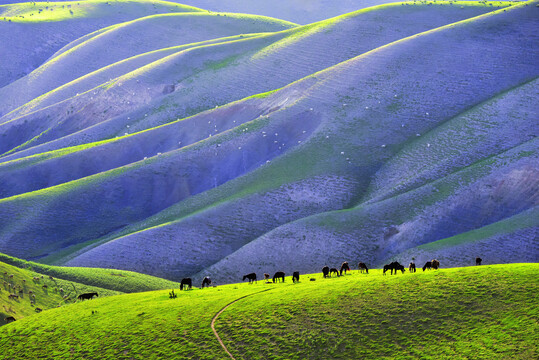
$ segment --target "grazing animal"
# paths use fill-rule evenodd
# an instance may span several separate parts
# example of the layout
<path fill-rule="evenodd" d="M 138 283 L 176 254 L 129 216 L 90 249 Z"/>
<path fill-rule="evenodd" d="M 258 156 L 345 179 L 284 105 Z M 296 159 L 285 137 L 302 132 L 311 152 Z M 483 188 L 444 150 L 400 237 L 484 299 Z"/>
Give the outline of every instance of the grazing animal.
<path fill-rule="evenodd" d="M 45 285 L 41 286 L 45 289 L 48 288 L 47 284 L 43 284 Z"/>
<path fill-rule="evenodd" d="M 81 301 L 86 299 L 88 300 L 93 299 L 94 295 L 96 297 L 98 297 L 98 293 L 97 292 L 94 292 L 90 293 L 85 293 L 81 294 L 76 298 Z"/>
<path fill-rule="evenodd" d="M 264 273 L 264 278 L 266 282 L 268 282 L 270 278 L 270 274 L 266 273 Z"/>
<path fill-rule="evenodd" d="M 391 275 L 395 274 L 397 274 L 398 269 L 399 270 L 403 273 L 405 272 L 405 267 L 396 261 L 389 264 L 384 265 L 383 272 L 384 276 L 387 270 L 389 270 L 391 271 Z"/>
<path fill-rule="evenodd" d="M 481 265 L 482 259 L 480 257 L 476 257 L 475 262 L 476 260 L 476 264 L 477 266 Z"/>
<path fill-rule="evenodd" d="M 334 272 L 337 276 L 339 276 L 339 272 L 336 268 L 332 268 L 329 270 L 330 276 L 331 277 Z"/>
<path fill-rule="evenodd" d="M 256 282 L 257 280 L 257 278 L 256 273 L 249 273 L 251 274 L 244 275 L 242 280 L 248 279 L 249 281 L 249 283 Z"/>
<path fill-rule="evenodd" d="M 324 266 L 322 269 L 323 275 L 324 278 L 328 277 L 329 271 L 330 270 L 328 266 Z"/>
<path fill-rule="evenodd" d="M 299 282 L 299 277 L 300 275 L 298 271 L 294 272 L 293 273 L 292 279 L 294 283 Z"/>
<path fill-rule="evenodd" d="M 186 289 L 191 289 L 192 287 L 192 279 L 190 278 L 185 278 L 181 280 L 180 286 L 180 290 L 183 290 L 185 285 Z"/>
<path fill-rule="evenodd" d="M 210 278 L 209 277 L 205 277 L 202 282 L 202 283 L 201 287 L 204 288 L 205 286 L 209 287 L 210 286 L 212 282 Z"/>
<path fill-rule="evenodd" d="M 359 270 L 361 273 L 366 272 L 368 275 L 368 269 L 365 263 L 361 262 L 358 265 Z"/>
<path fill-rule="evenodd" d="M 275 273 L 272 279 L 274 284 L 277 281 L 275 280 L 281 279 L 282 282 L 285 282 L 285 273 L 281 271 L 279 271 Z"/>
<path fill-rule="evenodd" d="M 433 269 L 437 270 L 440 266 L 440 262 L 437 260 L 435 259 L 431 261 L 431 265 Z"/>
<path fill-rule="evenodd" d="M 310 278 L 310 281 L 316 281 L 316 279 L 314 278 Z"/>
<path fill-rule="evenodd" d="M 35 310 L 35 312 L 39 313 L 42 312 L 42 309 L 38 307 L 36 307 Z"/>
<path fill-rule="evenodd" d="M 16 294 L 10 294 L 8 297 L 8 298 L 13 299 L 17 299 L 20 297 Z"/>
<path fill-rule="evenodd" d="M 351 270 L 347 261 L 346 261 L 342 263 L 340 270 L 340 275 L 343 275 L 343 271 L 346 274 L 347 271 L 351 271 Z"/>
<path fill-rule="evenodd" d="M 422 270 L 425 271 L 426 269 L 431 270 L 432 266 L 432 262 L 431 261 L 427 261 L 423 267 Z"/>
<path fill-rule="evenodd" d="M 416 266 L 414 262 L 410 262 L 409 267 L 409 272 L 412 273 L 416 272 Z"/>
<path fill-rule="evenodd" d="M 5 321 L 7 324 L 13 322 L 17 320 L 12 316 L 8 316 L 10 317 L 6 317 L 5 320 Z"/>

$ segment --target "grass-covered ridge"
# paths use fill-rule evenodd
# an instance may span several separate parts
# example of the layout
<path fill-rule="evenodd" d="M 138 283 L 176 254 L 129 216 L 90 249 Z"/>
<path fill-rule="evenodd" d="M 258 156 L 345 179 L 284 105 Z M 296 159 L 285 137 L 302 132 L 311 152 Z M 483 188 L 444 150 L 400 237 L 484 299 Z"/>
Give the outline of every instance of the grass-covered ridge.
<path fill-rule="evenodd" d="M 383 276 L 380 270 L 370 270 L 368 275 L 354 272 L 339 278 L 324 279 L 320 274 L 302 275 L 299 283 L 293 284 L 288 276 L 284 284 L 235 284 L 200 290 L 178 292 L 178 298 L 170 299 L 167 291 L 123 295 L 94 300 L 45 312 L 0 328 L 0 342 L 7 357 L 16 359 L 31 355 L 36 357 L 53 355 L 59 359 L 77 357 L 99 357 L 103 359 L 169 357 L 208 359 L 226 358 L 226 354 L 219 344 L 210 327 L 212 319 L 226 305 L 246 295 L 251 295 L 232 304 L 216 320 L 216 330 L 234 358 L 257 359 L 395 358 L 410 359 L 434 354 L 441 359 L 467 358 L 497 358 L 530 359 L 538 356 L 538 332 L 536 299 L 539 264 L 510 264 L 501 265 L 444 269 L 432 271 Z"/>
<path fill-rule="evenodd" d="M 27 269 L 37 273 L 57 278 L 90 286 L 98 287 L 118 292 L 129 293 L 171 288 L 179 286 L 178 283 L 163 279 L 143 274 L 127 271 L 112 269 L 63 267 L 46 265 L 19 259 L 4 254 L 0 254 L 0 262 L 22 269 Z"/>

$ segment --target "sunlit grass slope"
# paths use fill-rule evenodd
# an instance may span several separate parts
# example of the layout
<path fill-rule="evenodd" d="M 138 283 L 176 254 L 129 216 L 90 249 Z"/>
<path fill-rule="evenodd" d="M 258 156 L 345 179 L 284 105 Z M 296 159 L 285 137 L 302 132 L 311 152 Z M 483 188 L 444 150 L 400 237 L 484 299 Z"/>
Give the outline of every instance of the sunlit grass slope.
<path fill-rule="evenodd" d="M 37 273 L 77 283 L 81 285 L 98 287 L 114 291 L 127 293 L 157 290 L 176 287 L 180 285 L 178 283 L 151 276 L 128 271 L 112 269 L 86 268 L 78 268 L 51 266 L 27 261 L 8 256 L 4 254 L 0 254 L 0 261 L 6 264 L 17 267 L 21 269 L 30 269 Z"/>
<path fill-rule="evenodd" d="M 29 2 L 4 5 L 0 5 L 0 46 L 2 50 L 2 63 L 0 75 L 0 87 L 4 86 L 17 79 L 29 73 L 43 63 L 56 52 L 73 40 L 104 27 L 145 16 L 162 13 L 179 12 L 197 12 L 203 10 L 192 7 L 169 2 L 151 0 L 129 1 L 113 1 L 92 0 L 73 2 Z"/>
<path fill-rule="evenodd" d="M 232 304 L 217 318 L 215 328 L 234 358 L 252 359 L 403 358 L 420 358 L 434 354 L 443 360 L 466 357 L 528 359 L 537 357 L 538 352 L 536 292 L 539 268 L 537 264 L 513 264 L 449 269 L 383 276 L 380 270 L 371 270 L 368 275 L 356 272 L 342 277 L 325 279 L 319 274 L 302 276 L 299 283 L 293 284 L 288 276 L 284 284 L 238 284 L 179 292 L 177 299 L 170 299 L 167 291 L 122 295 L 89 301 L 41 313 L 0 328 L 0 342 L 7 357 L 16 359 L 28 356 L 64 358 L 98 356 L 105 359 L 166 357 L 211 359 L 228 357 L 210 329 L 211 320 L 224 306 L 242 297 L 247 296 Z"/>
<path fill-rule="evenodd" d="M 11 316 L 18 320 L 36 314 L 36 308 L 46 310 L 67 305 L 76 301 L 79 294 L 90 292 L 98 292 L 99 296 L 103 297 L 120 294 L 122 292 L 67 280 L 64 278 L 57 278 L 55 275 L 51 280 L 50 275 L 44 275 L 40 270 L 30 266 L 23 268 L 13 266 L 5 262 L 5 257 L 0 255 L 0 326 L 5 325 L 5 318 Z M 17 298 L 10 298 L 9 294 L 16 294 Z M 5 355 L 3 352 L 1 356 Z"/>

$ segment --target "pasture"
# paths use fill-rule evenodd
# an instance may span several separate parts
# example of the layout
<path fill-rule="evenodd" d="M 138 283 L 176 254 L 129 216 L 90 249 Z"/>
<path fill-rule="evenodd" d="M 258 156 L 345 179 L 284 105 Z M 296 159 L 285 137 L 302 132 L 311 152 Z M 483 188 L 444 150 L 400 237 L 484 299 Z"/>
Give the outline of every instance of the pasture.
<path fill-rule="evenodd" d="M 5 263 L 23 269 L 28 269 L 40 274 L 90 286 L 98 287 L 124 293 L 140 292 L 178 287 L 178 283 L 164 279 L 152 276 L 129 271 L 98 268 L 68 267 L 52 266 L 24 260 L 16 258 L 0 253 L 0 264 Z"/>
<path fill-rule="evenodd" d="M 512 264 L 443 269 L 443 265 L 441 270 L 383 276 L 381 269 L 369 269 L 369 274 L 360 274 L 353 264 L 353 274 L 323 279 L 322 273 L 301 276 L 300 282 L 294 284 L 288 275 L 284 283 L 241 283 L 187 291 L 177 291 L 177 298 L 169 299 L 169 291 L 157 291 L 100 298 L 40 313 L 0 328 L 0 344 L 6 357 L 12 359 L 51 357 L 58 359 L 71 358 L 189 358 L 205 359 L 228 358 L 211 329 L 212 318 L 229 303 L 233 303 L 215 319 L 215 329 L 232 355 L 237 359 L 305 359 L 352 358 L 374 359 L 391 358 L 424 358 L 435 354 L 438 359 L 468 358 L 497 359 L 501 358 L 528 359 L 538 357 L 537 293 L 539 264 Z"/>

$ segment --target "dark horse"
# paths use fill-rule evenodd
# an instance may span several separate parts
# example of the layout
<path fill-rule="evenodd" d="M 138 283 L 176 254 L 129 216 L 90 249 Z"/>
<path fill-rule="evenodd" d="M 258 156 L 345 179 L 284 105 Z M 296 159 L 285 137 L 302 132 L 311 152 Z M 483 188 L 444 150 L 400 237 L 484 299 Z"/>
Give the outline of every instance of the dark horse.
<path fill-rule="evenodd" d="M 299 282 L 299 277 L 300 275 L 298 271 L 297 271 L 293 272 L 293 274 L 292 279 L 294 283 Z"/>
<path fill-rule="evenodd" d="M 256 282 L 257 280 L 257 278 L 256 273 L 249 273 L 251 274 L 244 275 L 242 280 L 248 279 L 249 281 L 249 283 Z"/>
<path fill-rule="evenodd" d="M 475 258 L 476 265 L 481 265 L 482 259 L 480 257 L 476 257 L 476 260 Z"/>
<path fill-rule="evenodd" d="M 181 280 L 180 286 L 180 290 L 183 290 L 185 285 L 186 289 L 191 289 L 192 287 L 192 279 L 190 278 L 185 278 Z"/>
<path fill-rule="evenodd" d="M 433 269 L 437 270 L 440 266 L 440 262 L 438 260 L 434 259 L 431 261 L 431 265 Z"/>
<path fill-rule="evenodd" d="M 202 282 L 201 288 L 208 287 L 210 286 L 212 282 L 210 278 L 208 277 L 204 277 L 203 281 Z"/>
<path fill-rule="evenodd" d="M 84 293 L 78 296 L 77 299 L 82 301 L 83 300 L 87 299 L 91 299 L 95 296 L 98 297 L 98 293 L 97 292 L 94 292 L 90 293 Z"/>
<path fill-rule="evenodd" d="M 276 279 L 281 279 L 282 282 L 286 281 L 285 280 L 285 273 L 281 271 L 279 271 L 275 273 L 272 279 L 274 284 L 276 281 Z"/>
<path fill-rule="evenodd" d="M 347 271 L 351 271 L 351 270 L 347 261 L 346 261 L 342 263 L 340 270 L 340 275 L 343 275 L 343 271 L 346 274 Z"/>
<path fill-rule="evenodd" d="M 386 264 L 383 269 L 384 276 L 387 270 L 391 270 L 391 275 L 393 275 L 393 271 L 394 271 L 396 275 L 398 270 L 400 270 L 403 274 L 405 271 L 405 267 L 396 261 L 389 264 Z"/>
<path fill-rule="evenodd" d="M 422 270 L 425 271 L 426 269 L 431 270 L 432 266 L 432 262 L 431 261 L 427 261 L 423 267 Z"/>
<path fill-rule="evenodd" d="M 368 269 L 365 263 L 361 262 L 358 264 L 358 268 L 361 273 L 365 272 L 364 271 L 368 274 Z"/>
<path fill-rule="evenodd" d="M 328 266 L 324 266 L 322 270 L 323 274 L 324 279 L 325 278 L 328 277 L 329 272 L 329 268 Z"/>
<path fill-rule="evenodd" d="M 414 262 L 410 262 L 409 267 L 409 272 L 412 273 L 416 272 L 416 266 Z"/>
<path fill-rule="evenodd" d="M 336 268 L 332 268 L 329 270 L 330 276 L 331 277 L 334 272 L 337 276 L 339 276 L 339 272 Z"/>

